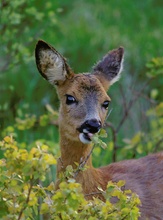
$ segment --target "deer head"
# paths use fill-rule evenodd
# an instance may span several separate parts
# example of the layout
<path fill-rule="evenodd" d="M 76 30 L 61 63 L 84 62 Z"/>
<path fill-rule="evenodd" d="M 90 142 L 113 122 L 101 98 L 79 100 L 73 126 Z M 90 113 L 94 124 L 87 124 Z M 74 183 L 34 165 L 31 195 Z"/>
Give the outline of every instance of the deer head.
<path fill-rule="evenodd" d="M 52 46 L 41 40 L 37 42 L 35 54 L 37 67 L 42 76 L 47 80 L 53 85 L 56 86 L 57 91 L 60 101 L 60 112 L 59 117 L 60 133 L 63 134 L 64 133 L 65 138 L 85 144 L 90 143 L 93 135 L 98 132 L 103 125 L 106 117 L 109 104 L 111 100 L 107 93 L 108 88 L 119 79 L 122 68 L 124 49 L 120 47 L 107 53 L 93 68 L 92 73 L 74 74 L 63 56 L 58 53 Z"/>

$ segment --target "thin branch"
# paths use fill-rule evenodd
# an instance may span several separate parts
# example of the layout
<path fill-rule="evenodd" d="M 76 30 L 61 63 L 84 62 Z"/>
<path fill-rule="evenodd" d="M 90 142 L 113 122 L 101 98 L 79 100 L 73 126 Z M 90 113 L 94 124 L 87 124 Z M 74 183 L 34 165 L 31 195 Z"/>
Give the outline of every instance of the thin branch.
<path fill-rule="evenodd" d="M 139 95 L 148 101 L 152 104 L 156 104 L 157 102 L 157 101 L 150 98 L 146 95 L 142 93 L 142 94 Z M 136 91 L 133 92 L 137 95 L 139 93 Z"/>
<path fill-rule="evenodd" d="M 112 161 L 115 162 L 116 160 L 117 148 L 118 150 L 117 141 L 117 134 L 116 130 L 113 125 L 112 123 L 108 122 L 106 122 L 105 125 L 110 128 L 112 132 L 113 142 L 113 148 Z"/>
<path fill-rule="evenodd" d="M 129 218 L 128 217 L 130 214 L 130 212 L 129 212 L 120 220 L 124 220 Z M 135 205 L 137 205 L 136 201 L 130 208 L 131 211 Z"/>
<path fill-rule="evenodd" d="M 9 57 L 5 60 L 7 60 L 5 64 L 4 65 L 0 67 L 0 71 L 3 72 L 5 72 L 7 70 L 10 63 L 10 58 L 12 57 L 7 56 Z"/>
<path fill-rule="evenodd" d="M 55 125 L 53 126 L 59 127 L 59 123 L 58 120 L 54 120 L 49 122 L 50 125 Z"/>
<path fill-rule="evenodd" d="M 97 191 L 99 192 L 93 192 L 88 194 L 84 194 L 85 198 L 87 196 L 97 195 L 101 195 L 103 193 L 101 192 Z"/>
<path fill-rule="evenodd" d="M 141 95 L 144 90 L 147 86 L 151 80 L 153 78 L 149 78 L 144 85 L 136 95 L 132 98 L 131 99 L 128 104 L 126 111 L 125 111 L 123 116 L 118 126 L 117 127 L 116 132 L 117 134 L 125 121 L 129 114 L 130 110 Z"/>
<path fill-rule="evenodd" d="M 84 168 L 84 167 L 91 155 L 95 147 L 95 144 L 94 144 L 91 150 L 85 159 L 85 160 L 80 162 L 79 166 L 78 166 L 76 171 L 75 171 L 73 176 L 75 179 L 77 175 L 78 175 L 82 168 Z"/>
<path fill-rule="evenodd" d="M 24 207 L 22 208 L 19 214 L 18 219 L 19 220 L 21 219 L 23 212 L 26 208 L 30 199 L 30 195 L 32 190 L 33 184 L 33 177 L 30 181 L 30 186 L 28 192 L 27 199 L 26 199 Z"/>
<path fill-rule="evenodd" d="M 161 138 L 156 144 L 155 149 L 154 147 L 154 151 L 155 153 L 163 142 L 163 138 Z"/>
<path fill-rule="evenodd" d="M 118 149 L 117 142 L 117 135 L 121 127 L 127 118 L 131 109 L 135 103 L 142 94 L 142 93 L 146 87 L 149 83 L 151 79 L 147 80 L 146 82 L 139 92 L 135 93 L 135 95 L 129 102 L 127 106 L 125 95 L 122 88 L 121 87 L 121 92 L 123 100 L 124 112 L 124 114 L 121 120 L 120 121 L 119 125 L 118 125 L 116 129 L 113 125 L 113 124 L 106 122 L 105 123 L 106 126 L 110 127 L 111 131 L 112 131 L 113 143 L 113 150 L 112 161 L 114 162 L 116 161 L 117 149 Z"/>
<path fill-rule="evenodd" d="M 120 86 L 120 90 L 122 97 L 123 102 L 124 112 L 128 111 L 127 110 L 127 104 L 126 99 L 123 88 L 122 89 L 122 85 Z"/>

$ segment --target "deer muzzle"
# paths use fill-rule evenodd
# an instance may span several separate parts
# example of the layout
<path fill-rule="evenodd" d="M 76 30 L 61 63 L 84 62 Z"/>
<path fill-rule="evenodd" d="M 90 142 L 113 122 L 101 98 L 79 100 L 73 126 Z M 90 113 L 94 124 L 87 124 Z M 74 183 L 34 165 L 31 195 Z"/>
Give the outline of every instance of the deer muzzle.
<path fill-rule="evenodd" d="M 80 132 L 79 137 L 80 141 L 85 144 L 90 143 L 92 138 L 94 134 L 99 132 L 101 128 L 101 121 L 100 121 L 96 119 L 89 119 L 91 120 L 86 120 L 77 130 Z"/>

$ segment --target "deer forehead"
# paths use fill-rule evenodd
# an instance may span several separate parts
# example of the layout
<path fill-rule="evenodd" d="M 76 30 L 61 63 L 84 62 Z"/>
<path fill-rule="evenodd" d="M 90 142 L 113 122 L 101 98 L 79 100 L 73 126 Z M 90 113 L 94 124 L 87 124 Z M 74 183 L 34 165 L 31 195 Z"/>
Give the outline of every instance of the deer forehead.
<path fill-rule="evenodd" d="M 92 99 L 102 99 L 110 100 L 110 98 L 107 94 L 105 90 L 100 82 L 96 77 L 96 76 L 89 74 L 77 74 L 71 79 L 66 81 L 66 84 L 64 84 L 62 89 L 61 90 L 62 95 L 68 94 L 71 95 L 76 96 L 74 97 L 79 99 L 79 100 L 83 99 L 87 99 L 92 97 Z"/>

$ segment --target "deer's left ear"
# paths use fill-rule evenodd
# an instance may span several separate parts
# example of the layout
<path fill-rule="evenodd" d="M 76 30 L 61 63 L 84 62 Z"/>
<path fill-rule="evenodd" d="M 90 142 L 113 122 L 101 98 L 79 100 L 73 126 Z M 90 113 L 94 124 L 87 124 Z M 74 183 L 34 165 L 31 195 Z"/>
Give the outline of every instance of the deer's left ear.
<path fill-rule="evenodd" d="M 118 49 L 115 49 L 111 51 L 103 57 L 103 59 L 97 63 L 93 70 L 93 74 L 100 80 L 106 91 L 109 87 L 109 86 L 119 80 L 121 71 L 122 71 L 123 63 L 124 50 L 123 47 L 119 47 Z"/>

